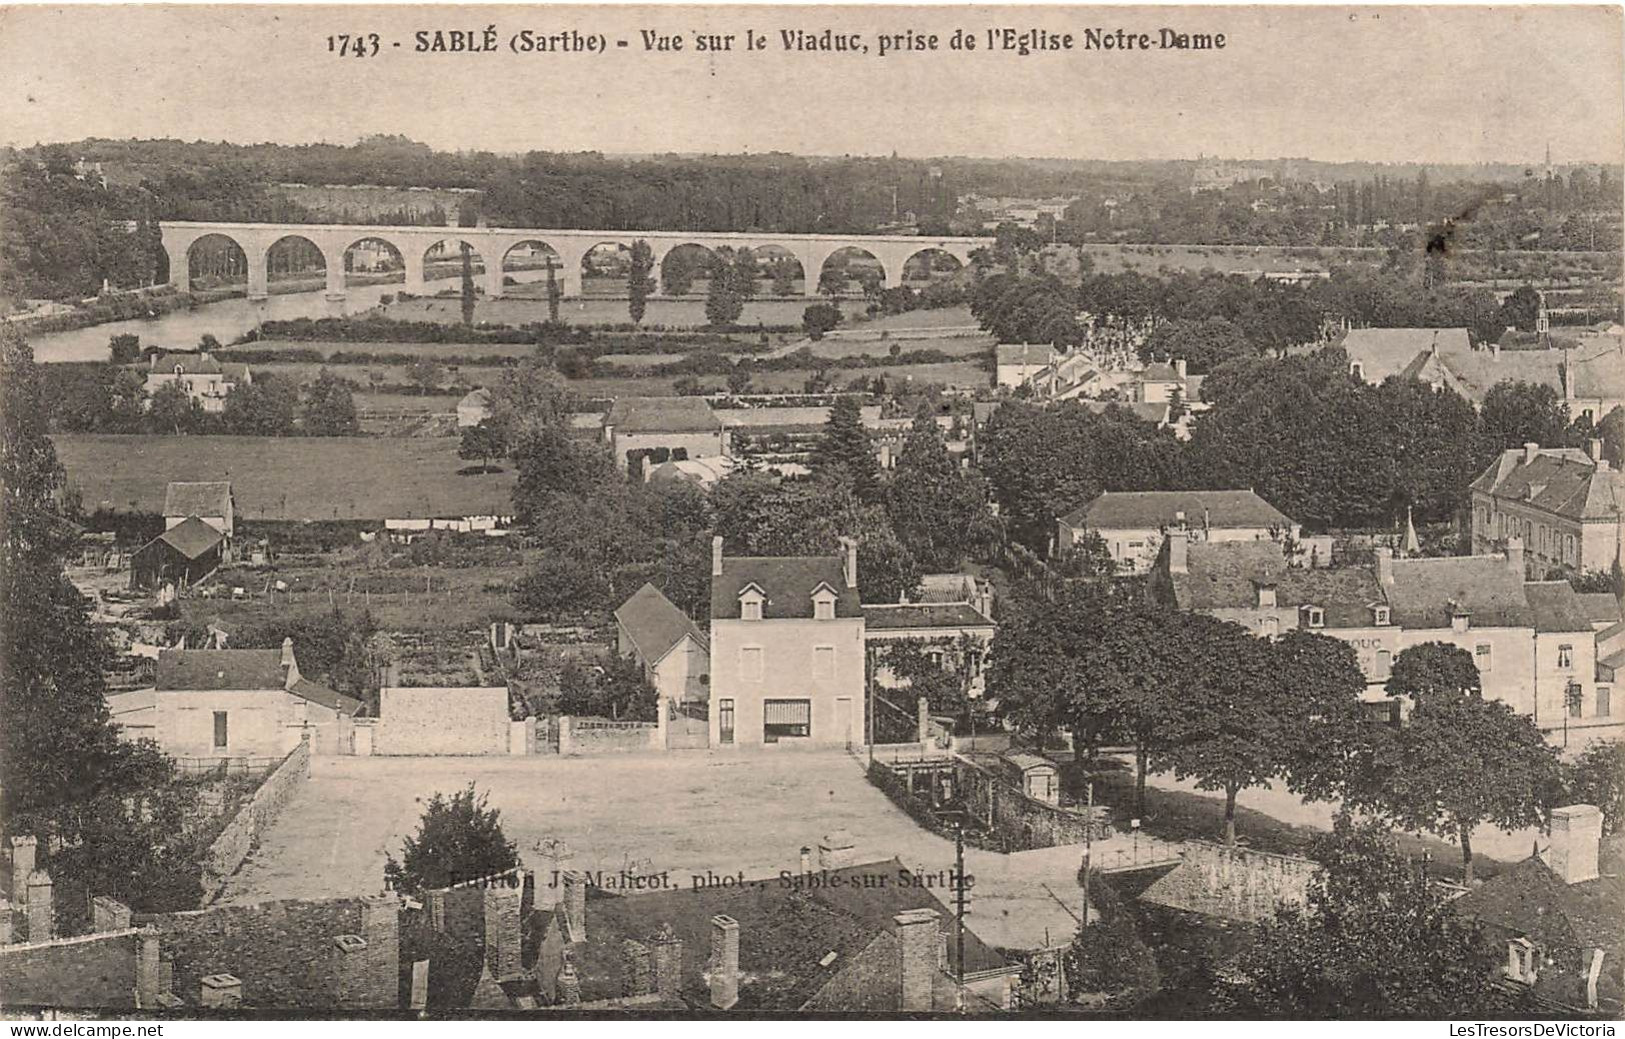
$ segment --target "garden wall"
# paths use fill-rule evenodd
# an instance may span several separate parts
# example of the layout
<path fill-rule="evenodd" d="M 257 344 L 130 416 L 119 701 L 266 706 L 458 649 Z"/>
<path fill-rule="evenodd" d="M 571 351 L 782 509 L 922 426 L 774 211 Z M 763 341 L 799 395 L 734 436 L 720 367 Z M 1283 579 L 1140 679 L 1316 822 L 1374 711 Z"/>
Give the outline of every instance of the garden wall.
<path fill-rule="evenodd" d="M 968 813 L 986 827 L 999 834 L 1006 850 L 1016 851 L 1083 843 L 1088 837 L 1089 819 L 1085 814 L 1043 802 L 1027 796 L 1000 777 L 963 759 L 959 759 L 959 787 Z"/>
<path fill-rule="evenodd" d="M 211 901 L 244 860 L 260 834 L 269 826 L 303 780 L 309 776 L 310 748 L 308 742 L 302 740 L 263 781 L 248 800 L 241 805 L 236 813 L 209 848 L 203 870 L 204 902 Z"/>
<path fill-rule="evenodd" d="M 666 749 L 663 728 L 658 722 L 613 721 L 604 719 L 561 716 L 558 720 L 558 753 L 575 755 L 636 752 Z"/>
<path fill-rule="evenodd" d="M 508 755 L 510 727 L 509 696 L 506 686 L 482 687 L 387 687 L 381 688 L 379 717 L 370 751 L 375 755 L 415 756 L 468 755 Z"/>

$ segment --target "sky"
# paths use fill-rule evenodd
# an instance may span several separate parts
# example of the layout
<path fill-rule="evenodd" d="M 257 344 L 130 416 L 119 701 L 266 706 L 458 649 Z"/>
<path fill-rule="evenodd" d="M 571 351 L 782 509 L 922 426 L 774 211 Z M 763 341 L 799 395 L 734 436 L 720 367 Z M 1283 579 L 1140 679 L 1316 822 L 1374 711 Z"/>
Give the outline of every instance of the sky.
<path fill-rule="evenodd" d="M 1223 157 L 1450 163 L 1540 161 L 1549 143 L 1555 162 L 1620 162 L 1625 156 L 1625 51 L 1620 7 L 1252 7 L 560 6 L 24 6 L 0 7 L 0 142 L 23 145 L 96 136 L 345 144 L 371 133 L 399 133 L 443 149 L 652 152 L 951 155 L 1119 159 Z M 1085 50 L 1089 29 L 1225 34 L 1223 50 Z M 511 53 L 508 42 L 522 30 L 603 35 L 605 53 Z M 1074 50 L 1031 53 L 988 49 L 986 31 L 1005 27 L 1074 34 Z M 415 32 L 481 31 L 496 27 L 497 52 L 418 53 Z M 784 51 L 779 32 L 862 33 L 868 54 Z M 910 31 L 938 34 L 938 50 L 877 54 L 879 36 Z M 378 55 L 345 58 L 329 52 L 329 36 L 379 34 Z M 686 37 L 682 52 L 646 52 L 643 31 Z M 697 53 L 694 33 L 734 34 L 729 53 Z M 976 51 L 949 49 L 956 27 L 973 32 Z M 766 50 L 744 50 L 747 30 L 765 37 Z"/>

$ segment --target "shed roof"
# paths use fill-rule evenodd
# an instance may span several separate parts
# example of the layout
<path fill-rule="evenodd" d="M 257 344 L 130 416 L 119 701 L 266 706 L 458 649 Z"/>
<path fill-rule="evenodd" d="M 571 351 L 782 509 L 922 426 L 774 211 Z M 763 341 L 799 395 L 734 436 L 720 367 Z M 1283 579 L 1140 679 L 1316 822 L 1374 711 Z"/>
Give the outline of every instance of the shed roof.
<path fill-rule="evenodd" d="M 1625 613 L 1622 609 L 1620 600 L 1612 592 L 1597 592 L 1593 593 L 1575 593 L 1581 609 L 1593 624 L 1614 624 L 1625 618 Z"/>
<path fill-rule="evenodd" d="M 298 697 L 353 717 L 364 707 L 363 701 L 338 692 L 301 676 L 288 691 Z"/>
<path fill-rule="evenodd" d="M 1623 940 L 1619 921 L 1625 917 L 1625 877 L 1611 870 L 1591 881 L 1568 885 L 1537 856 L 1531 856 L 1450 903 L 1457 914 L 1523 934 L 1549 949 L 1617 949 Z M 1617 850 L 1608 855 L 1618 867 Z M 1604 842 L 1605 854 L 1611 846 Z"/>

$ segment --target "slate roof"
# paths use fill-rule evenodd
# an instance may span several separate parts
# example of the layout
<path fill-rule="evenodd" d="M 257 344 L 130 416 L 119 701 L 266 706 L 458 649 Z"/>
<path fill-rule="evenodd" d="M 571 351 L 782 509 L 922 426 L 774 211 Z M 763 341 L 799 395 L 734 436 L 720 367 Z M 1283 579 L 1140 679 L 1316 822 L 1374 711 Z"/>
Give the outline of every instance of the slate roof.
<path fill-rule="evenodd" d="M 158 690 L 228 690 L 249 691 L 283 689 L 285 681 L 279 649 L 171 650 L 160 650 L 157 660 L 155 685 Z"/>
<path fill-rule="evenodd" d="M 1535 631 L 1540 632 L 1591 632 L 1593 628 L 1590 618 L 1570 585 L 1565 581 L 1547 581 L 1543 582 L 1525 582 L 1524 587 L 1525 596 L 1534 617 Z"/>
<path fill-rule="evenodd" d="M 1625 614 L 1622 610 L 1620 600 L 1607 591 L 1598 593 L 1575 593 L 1581 609 L 1593 624 L 1613 624 L 1625 619 Z"/>
<path fill-rule="evenodd" d="M 1054 353 L 1053 348 L 1048 344 L 999 344 L 995 346 L 996 363 L 1000 365 L 1029 365 L 1042 366 L 1049 363 Z"/>
<path fill-rule="evenodd" d="M 616 399 L 604 420 L 604 424 L 613 426 L 616 431 L 629 433 L 714 432 L 722 428 L 723 422 L 702 398 L 690 396 L 673 397 L 625 397 Z"/>
<path fill-rule="evenodd" d="M 1522 574 L 1514 572 L 1501 555 L 1412 559 L 1397 559 L 1392 562 L 1393 584 L 1387 591 L 1394 623 L 1403 627 L 1420 629 L 1450 627 L 1453 605 L 1468 612 L 1473 627 L 1534 627 L 1535 617 L 1526 597 Z"/>
<path fill-rule="evenodd" d="M 1315 606 L 1322 609 L 1325 628 L 1367 628 L 1375 624 L 1371 606 L 1385 601 L 1373 568 L 1356 566 L 1322 570 L 1287 566 L 1279 544 L 1272 541 L 1193 543 L 1187 549 L 1187 573 L 1170 575 L 1177 604 L 1184 609 L 1202 611 L 1255 608 L 1259 583 L 1273 584 L 1279 607 Z"/>
<path fill-rule="evenodd" d="M 1175 369 L 1170 363 L 1159 361 L 1147 365 L 1141 373 L 1138 381 L 1145 382 L 1179 382 L 1180 379 Z"/>
<path fill-rule="evenodd" d="M 1520 381 L 1551 388 L 1561 396 L 1563 392 L 1561 372 L 1563 350 L 1503 350 L 1475 349 L 1463 344 L 1442 346 L 1436 356 L 1428 350 L 1418 354 L 1400 374 L 1430 382 L 1436 373 L 1443 374 L 1443 381 L 1469 400 L 1481 404 L 1493 386 L 1505 381 Z"/>
<path fill-rule="evenodd" d="M 1470 350 L 1469 332 L 1463 328 L 1365 328 L 1350 330 L 1344 337 L 1342 345 L 1351 363 L 1360 363 L 1363 377 L 1367 382 L 1378 383 L 1390 376 L 1400 374 L 1421 353 L 1430 352 L 1436 343 L 1441 351 L 1454 348 Z"/>
<path fill-rule="evenodd" d="M 1170 405 L 1163 403 L 1082 400 L 1078 402 L 1095 414 L 1103 414 L 1112 409 L 1120 409 L 1128 412 L 1141 421 L 1159 425 L 1167 420 Z"/>
<path fill-rule="evenodd" d="M 936 628 L 957 630 L 963 628 L 994 628 L 993 622 L 967 603 L 912 603 L 893 605 L 866 605 L 862 607 L 866 629 L 871 631 L 903 629 Z"/>
<path fill-rule="evenodd" d="M 1570 360 L 1573 372 L 1575 396 L 1582 399 L 1591 398 L 1618 400 L 1625 398 L 1625 342 L 1619 334 L 1582 338 L 1578 347 L 1572 352 Z"/>
<path fill-rule="evenodd" d="M 222 365 L 208 352 L 168 352 L 151 356 L 149 371 L 162 374 L 172 373 L 177 364 L 181 365 L 185 374 L 223 374 Z"/>
<path fill-rule="evenodd" d="M 365 706 L 362 701 L 338 692 L 301 676 L 288 691 L 304 699 L 353 717 Z"/>
<path fill-rule="evenodd" d="M 957 603 L 968 602 L 980 592 L 980 583 L 983 579 L 971 574 L 946 572 L 921 575 L 919 601 L 930 603 Z"/>
<path fill-rule="evenodd" d="M 1597 467 L 1584 452 L 1577 449 L 1543 450 L 1525 464 L 1522 449 L 1505 450 L 1472 484 L 1471 488 L 1500 498 L 1527 503 L 1538 509 L 1575 520 L 1613 518 L 1625 505 L 1625 472 Z"/>
<path fill-rule="evenodd" d="M 632 642 L 642 660 L 649 665 L 655 664 L 686 637 L 692 637 L 702 647 L 707 645 L 706 638 L 694 622 L 651 583 L 646 583 L 615 611 L 614 616 Z"/>
<path fill-rule="evenodd" d="M 177 524 L 158 536 L 155 540 L 165 542 L 188 559 L 195 559 L 219 545 L 225 539 L 221 533 L 194 515 Z"/>
<path fill-rule="evenodd" d="M 906 869 L 898 859 L 828 871 L 824 885 L 798 891 L 774 878 L 727 888 L 680 889 L 625 896 L 589 897 L 586 908 L 587 941 L 571 949 L 582 984 L 582 1001 L 620 996 L 623 970 L 622 943 L 627 938 L 643 940 L 665 924 L 683 941 L 681 992 L 692 1006 L 709 1007 L 709 989 L 706 974 L 713 917 L 721 913 L 738 921 L 740 979 L 737 1011 L 790 1011 L 801 1007 L 875 941 L 895 935 L 895 914 L 926 907 L 937 912 L 944 933 L 951 922 L 948 912 L 926 888 L 901 882 Z M 966 974 L 1005 968 L 1009 963 L 967 928 L 964 941 Z M 955 941 L 947 941 L 950 974 L 954 970 Z"/>
<path fill-rule="evenodd" d="M 1599 878 L 1576 884 L 1567 884 L 1537 856 L 1531 856 L 1452 902 L 1452 909 L 1461 916 L 1517 932 L 1548 949 L 1617 949 L 1622 943 L 1621 919 L 1625 919 L 1625 876 L 1620 873 L 1617 853 L 1609 855 L 1610 842 L 1605 842 Z"/>
<path fill-rule="evenodd" d="M 223 517 L 230 513 L 231 495 L 231 483 L 226 481 L 204 482 L 169 482 L 166 487 L 163 516 L 168 517 L 180 516 Z"/>
<path fill-rule="evenodd" d="M 712 578 L 711 618 L 716 619 L 738 619 L 740 615 L 739 595 L 750 583 L 759 586 L 768 598 L 763 607 L 763 619 L 813 618 L 812 592 L 820 583 L 827 584 L 837 592 L 836 613 L 837 618 L 863 617 L 857 588 L 846 588 L 841 556 L 781 557 L 724 557 L 721 575 Z"/>
<path fill-rule="evenodd" d="M 1177 491 L 1105 492 L 1061 518 L 1070 526 L 1098 529 L 1152 529 L 1171 526 L 1177 522 L 1177 513 L 1184 512 L 1187 526 L 1199 528 L 1205 525 L 1215 528 L 1289 528 L 1293 521 L 1250 490 L 1220 490 L 1216 491 Z"/>

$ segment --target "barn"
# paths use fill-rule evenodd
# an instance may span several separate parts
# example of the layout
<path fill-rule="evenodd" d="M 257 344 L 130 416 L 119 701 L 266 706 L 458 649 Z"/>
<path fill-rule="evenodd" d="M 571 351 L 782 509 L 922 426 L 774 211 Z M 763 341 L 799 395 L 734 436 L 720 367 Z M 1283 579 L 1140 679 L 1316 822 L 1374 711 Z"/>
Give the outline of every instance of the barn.
<path fill-rule="evenodd" d="M 220 532 L 194 515 L 176 524 L 135 552 L 132 558 L 130 587 L 134 589 L 147 590 L 172 582 L 179 586 L 196 583 L 221 565 L 225 538 Z"/>

